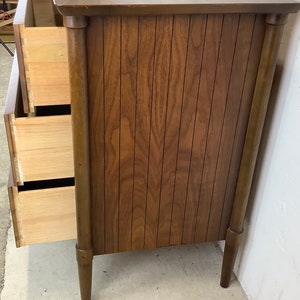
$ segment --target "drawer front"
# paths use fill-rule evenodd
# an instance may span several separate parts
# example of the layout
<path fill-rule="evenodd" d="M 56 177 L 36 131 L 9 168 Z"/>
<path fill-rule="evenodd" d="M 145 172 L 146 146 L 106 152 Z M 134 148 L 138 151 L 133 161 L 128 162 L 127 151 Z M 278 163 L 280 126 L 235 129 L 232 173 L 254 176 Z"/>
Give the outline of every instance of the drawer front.
<path fill-rule="evenodd" d="M 70 104 L 70 94 L 68 74 L 68 67 L 66 33 L 65 28 L 53 26 L 49 28 L 49 21 L 43 25 L 42 19 L 37 23 L 34 16 L 31 0 L 21 0 L 19 3 L 14 24 L 14 28 L 16 43 L 16 47 L 19 58 L 19 64 L 23 99 L 25 112 L 33 112 L 35 106 L 44 106 L 53 105 Z M 36 23 L 41 27 L 34 27 Z"/>
<path fill-rule="evenodd" d="M 71 121 L 71 115 L 60 115 L 33 117 L 27 117 L 20 113 L 22 104 L 21 93 L 19 92 L 18 67 L 15 61 L 13 68 L 8 93 L 4 116 L 13 171 L 14 185 L 21 184 L 26 181 L 31 181 L 73 177 L 74 176 L 73 165 L 72 134 Z"/>
<path fill-rule="evenodd" d="M 74 186 L 19 191 L 17 186 L 9 185 L 8 190 L 10 203 L 14 229 L 16 243 L 17 247 L 34 244 L 72 239 L 76 238 L 75 198 L 75 191 Z"/>

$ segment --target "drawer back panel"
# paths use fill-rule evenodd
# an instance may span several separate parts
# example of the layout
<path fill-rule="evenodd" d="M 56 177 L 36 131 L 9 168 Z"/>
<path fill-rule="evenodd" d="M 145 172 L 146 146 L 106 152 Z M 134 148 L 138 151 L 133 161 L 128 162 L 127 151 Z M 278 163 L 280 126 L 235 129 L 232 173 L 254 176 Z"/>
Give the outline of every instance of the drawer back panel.
<path fill-rule="evenodd" d="M 172 245 L 194 243 L 224 239 L 230 216 L 238 172 L 260 57 L 265 28 L 264 16 L 251 14 L 213 14 L 209 15 L 182 15 L 131 17 L 91 17 L 87 31 L 87 40 L 91 173 L 91 188 L 94 254 L 99 254 Z"/>

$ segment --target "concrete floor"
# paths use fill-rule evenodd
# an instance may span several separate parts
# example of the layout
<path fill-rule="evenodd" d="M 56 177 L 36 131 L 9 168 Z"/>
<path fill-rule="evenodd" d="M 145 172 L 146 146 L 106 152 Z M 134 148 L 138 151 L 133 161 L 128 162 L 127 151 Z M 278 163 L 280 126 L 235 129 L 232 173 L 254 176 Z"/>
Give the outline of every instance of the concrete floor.
<path fill-rule="evenodd" d="M 237 280 L 233 279 L 229 289 L 220 288 L 219 284 L 222 256 L 221 249 L 215 244 L 209 243 L 198 245 L 164 248 L 157 250 L 98 256 L 94 258 L 93 295 L 93 299 L 112 300 L 168 299 L 177 300 L 185 299 L 218 300 L 236 299 L 240 300 L 247 299 Z M 0 118 L 0 136 L 1 140 L 0 159 L 1 170 L 0 185 L 0 296 L 1 300 L 25 300 L 44 299 L 63 300 L 80 299 L 74 248 L 75 241 L 70 241 L 30 246 L 17 249 L 14 243 L 13 231 L 11 226 L 6 188 L 9 164 L 3 118 Z M 2 115 L 12 59 L 6 51 L 0 45 L 0 103 Z"/>

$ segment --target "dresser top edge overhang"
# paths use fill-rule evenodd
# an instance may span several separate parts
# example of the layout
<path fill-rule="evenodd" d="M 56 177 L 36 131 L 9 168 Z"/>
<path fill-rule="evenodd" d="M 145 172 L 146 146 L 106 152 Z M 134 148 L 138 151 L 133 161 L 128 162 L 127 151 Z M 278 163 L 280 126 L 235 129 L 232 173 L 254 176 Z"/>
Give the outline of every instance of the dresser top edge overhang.
<path fill-rule="evenodd" d="M 250 13 L 273 14 L 283 14 L 294 13 L 300 10 L 300 1 L 298 0 L 291 1 L 277 0 L 267 0 L 261 1 L 255 0 L 242 0 L 238 1 L 222 0 L 164 0 L 52 0 L 62 15 L 69 16 L 85 16 L 108 15 L 156 15 L 179 14 L 202 14 L 225 13 Z"/>

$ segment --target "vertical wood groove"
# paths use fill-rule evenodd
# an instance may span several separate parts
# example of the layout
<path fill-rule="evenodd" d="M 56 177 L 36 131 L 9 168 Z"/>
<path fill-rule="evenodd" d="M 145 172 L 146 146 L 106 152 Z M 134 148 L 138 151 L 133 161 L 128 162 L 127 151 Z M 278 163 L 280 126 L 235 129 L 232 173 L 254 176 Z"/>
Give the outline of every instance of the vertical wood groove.
<path fill-rule="evenodd" d="M 119 47 L 120 55 L 120 61 L 119 59 L 120 66 L 120 70 L 119 74 L 120 78 L 119 79 L 120 85 L 119 94 L 120 92 L 119 99 L 119 147 L 119 151 L 118 156 L 119 154 L 118 160 L 119 158 L 118 171 L 118 211 L 117 209 L 118 215 L 118 238 L 117 240 L 118 242 L 117 247 L 119 253 L 120 249 L 120 246 L 119 248 L 120 242 L 120 197 L 121 191 L 120 189 L 121 185 L 120 181 L 121 171 L 121 143 L 122 123 L 121 125 L 122 109 L 122 59 L 122 26 L 123 18 L 121 15 L 120 20 L 120 49 Z"/>
<path fill-rule="evenodd" d="M 181 106 L 182 106 L 183 81 L 185 69 L 186 55 L 189 19 L 187 16 L 174 16 L 172 40 L 172 50 L 170 58 L 169 80 L 167 94 L 168 92 L 168 102 L 166 118 L 164 138 L 164 154 L 162 174 L 161 192 L 160 196 L 161 202 L 161 208 L 159 214 L 160 221 L 159 225 L 158 244 L 160 246 L 165 246 L 169 244 L 170 228 L 172 204 L 176 215 L 176 228 L 182 211 L 180 207 L 182 202 L 178 203 L 177 199 L 172 199 L 174 191 L 174 181 L 176 169 L 177 148 L 178 144 Z"/>
<path fill-rule="evenodd" d="M 134 200 L 135 180 L 135 171 L 136 163 L 135 165 L 136 155 L 136 135 L 137 111 L 138 91 L 138 86 L 139 80 L 138 82 L 139 58 L 139 47 L 140 27 L 140 17 L 138 17 L 137 21 L 138 25 L 137 34 L 137 53 L 136 78 L 136 87 L 135 94 L 136 92 L 135 103 L 135 107 L 134 126 L 134 144 L 133 163 L 133 175 L 132 196 L 131 215 L 131 242 L 130 240 L 131 249 L 133 249 L 133 224 L 134 220 L 133 216 L 134 206 Z"/>
<path fill-rule="evenodd" d="M 104 77 L 105 72 L 104 67 L 105 55 L 104 48 L 105 50 L 104 37 L 105 27 L 104 18 L 100 18 L 102 19 L 102 30 L 103 50 L 103 67 L 102 72 L 103 72 L 102 76 L 103 80 L 103 102 L 104 104 L 103 109 L 104 121 L 103 119 L 104 127 L 104 143 L 106 140 L 106 121 L 105 123 L 106 117 L 106 113 L 105 106 L 106 108 L 105 95 L 105 75 Z M 106 188 L 105 190 L 106 182 L 106 175 L 105 170 L 106 154 L 105 147 L 104 145 L 103 149 L 104 169 L 103 167 L 104 187 L 104 225 L 103 223 L 104 229 L 104 243 L 103 248 L 106 249 L 107 249 L 106 242 L 106 212 Z"/>
<path fill-rule="evenodd" d="M 106 191 L 107 204 L 106 213 L 106 252 L 114 252 L 118 251 L 118 240 L 119 202 L 119 165 L 118 167 L 120 146 L 119 142 L 120 102 L 120 30 L 120 17 L 105 17 L 105 33 L 104 37 L 105 45 L 104 53 L 105 57 L 105 73 L 104 71 L 106 91 L 105 89 L 106 111 L 106 138 L 105 142 L 106 158 L 105 167 L 106 175 L 106 183 L 105 187 Z"/>
<path fill-rule="evenodd" d="M 173 27 L 172 29 L 173 20 L 172 16 L 162 17 L 158 17 L 157 20 L 156 50 L 155 61 L 154 94 L 152 108 L 152 121 L 150 147 L 149 168 L 147 198 L 147 208 L 146 231 L 145 246 L 148 248 L 152 248 L 156 246 L 156 240 L 158 221 L 158 206 L 161 184 L 161 173 L 162 159 L 164 148 L 164 143 L 165 121 L 167 106 L 167 89 L 169 77 L 170 54 L 171 48 L 170 49 Z"/>
<path fill-rule="evenodd" d="M 96 253 L 108 253 L 214 240 L 223 237 L 232 203 L 232 190 L 238 170 L 240 149 L 242 144 L 257 69 L 256 44 L 260 45 L 260 33 L 263 22 L 257 22 L 253 14 L 245 15 L 229 15 L 215 14 L 209 15 L 95 17 L 90 24 L 88 43 L 93 42 L 93 36 L 102 34 L 103 38 L 90 53 L 91 83 L 90 87 L 91 107 L 91 138 L 94 142 L 91 152 L 96 159 L 102 158 L 104 165 L 93 166 L 94 217 L 98 222 L 93 227 L 94 236 L 99 236 L 95 242 Z"/>
<path fill-rule="evenodd" d="M 188 59 L 188 52 L 189 48 L 190 34 L 191 16 L 189 16 L 188 26 L 188 30 L 187 33 L 188 33 L 186 46 L 185 65 L 184 69 L 185 69 L 184 73 L 181 100 L 180 118 L 179 122 L 178 135 L 177 149 L 176 158 L 175 172 L 174 179 L 174 184 L 172 200 L 171 216 L 169 233 L 169 244 L 173 243 L 172 242 L 171 239 L 171 235 L 173 219 L 173 214 L 175 197 L 177 173 L 178 165 L 178 160 L 180 141 L 180 137 L 182 121 L 183 106 L 185 90 L 186 80 L 187 63 Z M 180 235 L 178 235 L 178 240 L 180 237 Z"/>
<path fill-rule="evenodd" d="M 218 143 L 218 152 L 216 162 L 216 167 L 214 172 L 214 176 L 213 185 L 211 196 L 209 203 L 208 216 L 208 220 L 206 228 L 205 240 L 207 240 L 209 231 L 209 225 L 211 216 L 211 212 L 213 203 L 213 196 L 215 191 L 216 183 L 216 179 L 218 168 L 220 158 L 220 154 L 222 145 L 221 143 L 224 131 L 224 126 L 226 113 L 228 108 L 228 104 L 232 78 L 232 73 L 234 65 L 235 57 L 236 53 L 236 49 L 238 38 L 238 34 L 240 26 L 240 20 L 241 16 L 239 14 L 238 21 L 238 25 L 237 25 L 235 42 L 232 59 L 230 68 L 230 72 L 228 84 L 226 94 L 226 99 L 224 111 L 222 121 L 221 130 L 221 134 Z M 213 221 L 216 222 L 216 220 Z"/>
<path fill-rule="evenodd" d="M 191 146 L 189 164 L 188 173 L 187 186 L 185 198 L 184 218 L 183 223 L 183 228 L 181 238 L 181 243 L 185 243 L 184 237 L 185 233 L 185 227 L 186 213 L 187 211 L 189 190 L 188 188 L 190 183 L 191 165 L 192 160 L 192 156 L 194 145 L 196 122 L 196 115 L 195 115 L 193 127 L 192 139 Z M 207 27 L 208 17 L 206 14 L 205 19 L 205 24 L 204 29 L 203 40 L 201 50 L 201 60 L 199 68 L 199 76 L 197 89 L 196 102 L 195 112 L 199 111 L 198 110 L 199 101 L 200 87 L 200 81 L 202 74 L 202 70 L 204 54 L 206 36 L 207 32 Z"/>
<path fill-rule="evenodd" d="M 136 106 L 135 110 L 136 114 L 135 124 L 136 124 L 134 149 L 135 153 L 134 164 L 134 182 L 133 205 L 133 209 L 132 216 L 133 220 L 132 239 L 132 250 L 144 248 L 144 243 L 145 227 L 147 190 L 149 151 L 151 112 L 152 99 L 153 73 L 153 69 L 154 65 L 153 61 L 155 38 L 155 17 L 147 17 L 139 19 L 139 33 L 137 33 L 138 49 L 137 61 Z"/>
<path fill-rule="evenodd" d="M 184 86 L 183 90 L 182 99 L 181 117 L 182 119 L 184 101 L 184 97 L 186 89 L 186 76 L 188 61 L 189 47 L 191 32 L 191 28 L 192 16 L 190 16 L 189 19 L 188 39 L 187 43 L 186 58 L 185 69 Z M 185 218 L 187 202 L 187 192 L 188 190 L 187 185 L 185 190 L 184 205 L 183 215 L 182 226 L 182 232 L 179 238 L 180 239 L 180 243 L 182 243 L 183 237 L 183 230 Z M 179 137 L 178 142 L 178 146 L 176 162 L 175 184 L 176 184 L 177 175 L 178 167 L 178 163 L 179 151 L 181 135 L 181 127 L 182 125 L 180 121 Z M 189 180 L 190 163 L 191 159 L 191 150 L 190 152 L 189 163 L 189 167 L 187 177 L 187 184 Z M 201 59 L 201 66 L 202 64 L 202 57 Z M 170 228 L 170 233 L 171 231 L 171 226 Z M 171 219 L 171 223 L 172 225 L 172 221 Z M 197 109 L 197 104 L 196 107 Z M 194 135 L 194 130 L 193 133 Z"/>
<path fill-rule="evenodd" d="M 157 247 L 158 243 L 158 239 L 160 223 L 160 210 L 161 204 L 162 186 L 163 174 L 164 166 L 165 146 L 166 135 L 167 127 L 167 119 L 169 100 L 169 96 L 170 88 L 169 86 L 170 82 L 170 78 L 172 59 L 173 46 L 174 30 L 174 16 L 172 16 L 172 28 L 171 37 L 170 50 L 169 59 L 168 74 L 168 78 L 167 80 L 168 84 L 166 88 L 167 88 L 166 103 L 165 115 L 164 122 L 163 145 L 162 154 L 161 171 L 160 178 L 160 184 L 159 201 L 157 215 L 157 219 L 158 221 L 156 227 L 156 237 L 155 246 Z"/>
<path fill-rule="evenodd" d="M 203 176 L 204 172 L 205 162 L 208 141 L 209 127 L 210 126 L 212 109 L 214 95 L 216 82 L 216 75 L 218 67 L 219 60 L 220 54 L 221 42 L 223 30 L 224 22 L 224 16 L 222 16 L 222 22 L 220 35 L 218 44 L 218 48 L 217 61 L 214 73 L 214 77 L 213 88 L 212 93 L 210 99 L 210 105 L 207 131 L 206 132 L 205 147 L 204 154 L 204 158 L 202 170 L 201 175 L 201 185 L 199 191 L 199 195 L 197 208 L 196 213 L 196 219 L 194 227 L 193 242 L 198 242 L 197 238 L 196 240 L 196 235 L 198 220 L 199 209 L 201 201 L 201 196 L 203 185 Z"/>
<path fill-rule="evenodd" d="M 226 178 L 227 178 L 225 186 L 225 190 L 223 200 L 221 211 L 221 219 L 219 225 L 218 234 L 219 239 L 220 237 L 220 233 L 222 225 L 222 221 L 224 212 L 225 201 L 226 191 L 227 191 L 229 178 L 232 165 L 232 160 L 234 149 L 234 145 L 237 137 L 238 123 L 241 111 L 243 97 L 245 92 L 245 88 L 246 82 L 249 66 L 251 51 L 252 46 L 253 48 L 254 32 L 257 19 L 257 15 L 256 17 L 255 15 L 254 20 L 252 27 L 251 40 L 249 48 L 247 60 L 246 69 L 244 74 L 242 91 L 239 103 L 238 113 L 238 117 L 236 123 L 234 127 L 234 134 L 232 146 L 230 153 L 230 156 L 228 169 Z"/>
<path fill-rule="evenodd" d="M 222 37 L 220 43 L 220 47 L 218 61 L 218 67 L 216 72 L 215 83 L 213 93 L 211 111 L 209 122 L 209 126 L 206 147 L 202 184 L 201 188 L 198 215 L 196 232 L 195 237 L 197 242 L 201 242 L 206 241 L 207 235 L 207 228 L 209 224 L 209 217 L 212 206 L 214 202 L 213 195 L 213 190 L 217 168 L 217 164 L 221 139 L 222 128 L 224 124 L 224 120 L 227 103 L 234 58 L 235 48 L 237 37 L 239 21 L 239 15 L 225 15 L 223 20 L 222 33 Z"/>
<path fill-rule="evenodd" d="M 156 233 L 156 247 L 158 247 L 159 243 L 158 239 L 159 235 L 159 230 L 161 222 L 161 216 L 160 218 L 161 208 L 161 204 L 162 190 L 163 180 L 164 162 L 166 138 L 167 124 L 167 118 L 168 110 L 169 98 L 170 86 L 169 88 L 170 82 L 170 76 L 172 60 L 173 45 L 174 31 L 174 16 L 172 16 L 172 28 L 171 39 L 170 50 L 168 72 L 168 78 L 167 82 L 168 82 L 166 99 L 166 108 L 164 122 L 163 145 L 162 161 L 161 166 L 160 188 L 159 196 L 158 221 Z"/>
<path fill-rule="evenodd" d="M 138 23 L 138 17 L 127 18 L 129 17 L 122 17 L 121 36 L 121 83 L 120 110 L 121 114 L 120 125 L 120 160 L 119 164 L 120 170 L 120 202 L 119 215 L 120 219 L 119 224 L 119 247 L 120 251 L 126 251 L 131 250 L 131 230 L 132 226 L 131 221 L 132 217 L 132 206 L 134 174 L 133 175 L 134 167 L 135 121 L 136 104 L 135 106 L 137 95 L 136 96 L 137 86 L 136 82 L 137 74 L 137 57 Z"/>
<path fill-rule="evenodd" d="M 237 124 L 230 164 L 229 174 L 226 185 L 221 223 L 219 233 L 219 239 L 224 239 L 226 231 L 229 225 L 229 220 L 232 207 L 232 200 L 234 195 L 241 158 L 241 156 L 245 135 L 248 122 L 243 121 L 248 120 L 250 112 L 252 96 L 253 96 L 256 78 L 252 75 L 257 73 L 260 58 L 259 54 L 261 50 L 257 51 L 257 47 L 262 47 L 264 35 L 263 27 L 265 27 L 264 16 L 256 16 L 255 25 L 254 23 L 252 43 L 250 47 L 248 70 L 247 71 L 245 81 L 244 92 L 242 96 L 241 107 Z"/>
<path fill-rule="evenodd" d="M 152 86 L 151 104 L 150 111 L 150 126 L 149 135 L 148 152 L 147 171 L 147 176 L 146 195 L 145 215 L 144 228 L 144 237 L 143 248 L 145 248 L 146 244 L 146 225 L 147 219 L 148 199 L 148 194 L 149 180 L 150 160 L 151 141 L 152 125 L 152 120 L 153 102 L 154 88 L 155 68 L 156 55 L 157 39 L 157 19 L 158 17 L 156 15 L 155 20 L 155 29 L 154 48 L 153 67 Z"/>
<path fill-rule="evenodd" d="M 154 47 L 154 51 L 152 77 L 151 97 L 150 117 L 150 126 L 148 144 L 148 151 L 147 170 L 147 175 L 146 194 L 145 214 L 144 220 L 145 218 L 144 225 L 144 231 L 143 248 L 145 248 L 146 235 L 146 231 L 147 211 L 148 198 L 149 170 L 150 156 L 151 142 L 152 122 L 152 106 L 153 102 L 154 86 L 155 71 L 156 51 L 156 43 L 157 23 L 157 15 L 155 18 L 155 30 Z"/>

